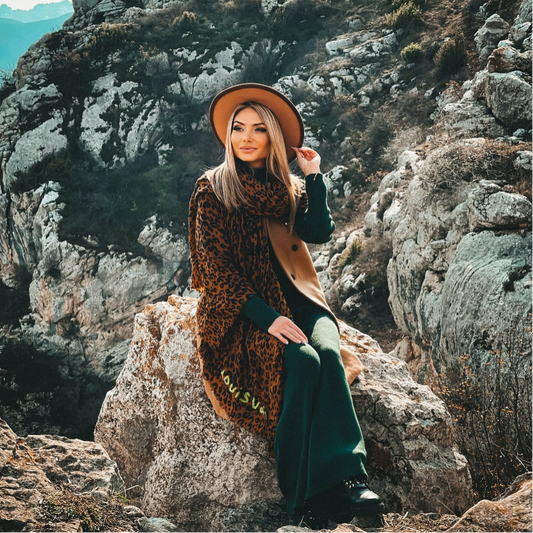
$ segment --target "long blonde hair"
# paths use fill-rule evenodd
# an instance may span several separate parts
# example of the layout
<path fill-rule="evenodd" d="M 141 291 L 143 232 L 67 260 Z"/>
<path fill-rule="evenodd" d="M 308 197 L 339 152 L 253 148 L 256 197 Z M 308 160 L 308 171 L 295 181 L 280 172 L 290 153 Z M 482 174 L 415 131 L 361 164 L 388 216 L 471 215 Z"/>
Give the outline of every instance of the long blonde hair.
<path fill-rule="evenodd" d="M 250 101 L 238 105 L 232 114 L 227 127 L 225 147 L 225 162 L 207 172 L 216 196 L 225 206 L 230 211 L 244 205 L 249 205 L 244 188 L 238 176 L 236 160 L 231 141 L 231 137 L 235 116 L 245 108 L 252 108 L 257 112 L 266 127 L 270 142 L 270 150 L 266 160 L 266 169 L 268 173 L 283 183 L 287 188 L 290 204 L 289 229 L 292 231 L 302 185 L 300 180 L 290 172 L 282 130 L 276 117 L 270 109 L 259 103 Z"/>

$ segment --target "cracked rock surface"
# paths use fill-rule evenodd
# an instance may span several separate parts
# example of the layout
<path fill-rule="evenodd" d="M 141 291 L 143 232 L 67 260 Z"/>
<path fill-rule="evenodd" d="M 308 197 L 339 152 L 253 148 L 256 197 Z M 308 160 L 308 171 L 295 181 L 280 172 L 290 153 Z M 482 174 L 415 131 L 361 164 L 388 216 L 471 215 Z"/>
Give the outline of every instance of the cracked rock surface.
<path fill-rule="evenodd" d="M 95 431 L 95 438 L 118 464 L 127 486 L 142 486 L 141 505 L 146 514 L 170 517 L 182 529 L 222 530 L 250 513 L 250 507 L 261 502 L 269 508 L 261 514 L 280 517 L 279 528 L 287 518 L 280 509 L 282 498 L 277 485 L 274 461 L 269 456 L 264 441 L 215 414 L 206 395 L 200 375 L 199 361 L 195 353 L 195 299 L 172 296 L 169 301 L 148 306 L 136 318 L 135 334 L 126 362 L 114 388 L 107 394 Z M 455 449 L 451 418 L 443 402 L 436 397 L 427 386 L 417 384 L 410 376 L 406 364 L 384 353 L 373 339 L 343 324 L 340 341 L 354 350 L 367 368 L 352 388 L 353 398 L 364 432 L 369 453 L 368 467 L 371 474 L 371 485 L 384 499 L 389 507 L 404 512 L 409 509 L 424 510 L 465 509 L 473 499 L 470 477 L 465 458 Z"/>

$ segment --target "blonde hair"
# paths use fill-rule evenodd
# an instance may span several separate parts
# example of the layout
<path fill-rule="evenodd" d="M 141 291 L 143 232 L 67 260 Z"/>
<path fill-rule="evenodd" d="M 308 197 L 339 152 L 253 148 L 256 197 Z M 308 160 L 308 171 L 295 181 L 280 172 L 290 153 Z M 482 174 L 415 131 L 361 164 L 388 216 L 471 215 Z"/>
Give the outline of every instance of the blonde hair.
<path fill-rule="evenodd" d="M 225 148 L 225 162 L 207 172 L 216 196 L 225 206 L 230 211 L 244 205 L 250 205 L 245 195 L 245 190 L 238 176 L 236 160 L 231 141 L 231 137 L 234 121 L 239 112 L 250 107 L 256 111 L 265 125 L 270 142 L 270 150 L 266 160 L 266 169 L 268 173 L 283 183 L 287 188 L 290 204 L 289 228 L 292 233 L 299 198 L 302 188 L 301 181 L 290 172 L 282 130 L 277 118 L 271 110 L 265 106 L 256 102 L 246 102 L 237 106 L 232 114 L 227 126 Z"/>

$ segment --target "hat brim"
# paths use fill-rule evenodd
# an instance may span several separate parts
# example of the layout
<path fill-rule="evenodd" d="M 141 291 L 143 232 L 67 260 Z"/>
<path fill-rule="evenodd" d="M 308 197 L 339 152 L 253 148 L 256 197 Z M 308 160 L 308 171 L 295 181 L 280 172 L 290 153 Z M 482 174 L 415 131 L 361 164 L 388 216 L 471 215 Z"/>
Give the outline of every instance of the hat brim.
<path fill-rule="evenodd" d="M 302 147 L 304 136 L 304 126 L 300 113 L 288 98 L 280 92 L 266 85 L 255 83 L 245 83 L 233 86 L 217 94 L 211 103 L 209 115 L 212 129 L 220 143 L 225 146 L 228 123 L 235 109 L 239 104 L 250 101 L 259 103 L 270 109 L 278 119 L 283 134 L 288 161 L 290 162 L 297 157 L 292 147 Z"/>

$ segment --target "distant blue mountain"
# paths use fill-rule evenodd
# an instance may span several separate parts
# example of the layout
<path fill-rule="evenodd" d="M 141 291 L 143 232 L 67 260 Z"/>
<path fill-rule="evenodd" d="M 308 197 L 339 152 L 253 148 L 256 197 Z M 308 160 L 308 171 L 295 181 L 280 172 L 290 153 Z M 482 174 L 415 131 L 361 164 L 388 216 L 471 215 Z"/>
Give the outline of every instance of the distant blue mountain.
<path fill-rule="evenodd" d="M 34 22 L 55 19 L 62 16 L 72 14 L 73 10 L 72 2 L 68 0 L 64 0 L 61 2 L 50 4 L 38 4 L 30 10 L 23 10 L 13 9 L 4 4 L 2 4 L 0 0 L 0 18 L 4 18 L 16 20 L 20 22 Z"/>
<path fill-rule="evenodd" d="M 12 19 L 0 18 L 0 69 L 5 70 L 10 70 L 14 69 L 19 58 L 32 44 L 36 42 L 45 34 L 60 29 L 62 25 L 71 15 L 71 13 L 52 19 L 25 23 Z"/>

